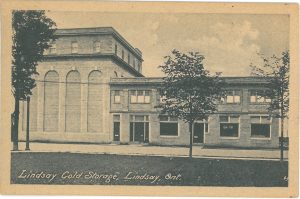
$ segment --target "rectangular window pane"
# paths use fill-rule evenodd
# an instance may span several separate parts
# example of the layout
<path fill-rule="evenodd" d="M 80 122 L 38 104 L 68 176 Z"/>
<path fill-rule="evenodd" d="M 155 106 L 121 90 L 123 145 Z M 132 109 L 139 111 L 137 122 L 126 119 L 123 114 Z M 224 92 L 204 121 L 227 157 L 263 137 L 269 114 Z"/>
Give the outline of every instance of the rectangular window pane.
<path fill-rule="evenodd" d="M 271 101 L 271 99 L 270 98 L 266 98 L 265 101 L 265 102 L 270 103 Z"/>
<path fill-rule="evenodd" d="M 205 123 L 205 132 L 208 133 L 208 123 Z"/>
<path fill-rule="evenodd" d="M 250 98 L 250 102 L 255 103 L 256 101 L 256 96 L 251 96 Z"/>
<path fill-rule="evenodd" d="M 78 43 L 76 42 L 72 42 L 71 47 L 71 52 L 74 53 L 78 53 Z"/>
<path fill-rule="evenodd" d="M 234 96 L 234 103 L 240 103 L 240 97 L 241 96 L 238 95 Z"/>
<path fill-rule="evenodd" d="M 240 96 L 241 95 L 241 91 L 239 90 L 235 90 L 234 93 L 235 96 Z"/>
<path fill-rule="evenodd" d="M 132 115 L 130 115 L 130 121 L 134 121 L 134 116 Z"/>
<path fill-rule="evenodd" d="M 130 125 L 130 141 L 133 141 L 133 137 L 134 131 L 133 133 L 134 126 L 133 128 L 134 125 L 133 124 L 135 123 L 131 122 Z"/>
<path fill-rule="evenodd" d="M 114 102 L 116 103 L 120 103 L 120 96 L 114 96 Z"/>
<path fill-rule="evenodd" d="M 168 121 L 168 116 L 165 116 L 161 115 L 160 117 L 159 115 L 160 121 Z"/>
<path fill-rule="evenodd" d="M 239 123 L 239 116 L 237 115 L 233 115 L 231 116 L 230 117 L 230 122 L 233 123 Z"/>
<path fill-rule="evenodd" d="M 226 98 L 226 102 L 229 103 L 234 103 L 234 97 L 232 96 L 227 96 Z"/>
<path fill-rule="evenodd" d="M 178 121 L 177 117 L 169 117 L 169 120 L 172 121 Z"/>
<path fill-rule="evenodd" d="M 262 96 L 257 96 L 257 102 L 261 103 L 265 102 L 265 98 Z"/>
<path fill-rule="evenodd" d="M 143 96 L 144 94 L 145 93 L 141 90 L 138 90 L 137 93 L 138 96 Z"/>
<path fill-rule="evenodd" d="M 137 101 L 137 96 L 133 95 L 131 95 L 131 103 L 136 103 Z"/>
<path fill-rule="evenodd" d="M 137 102 L 136 91 L 131 90 L 130 93 L 130 99 L 131 103 L 136 103 Z"/>
<path fill-rule="evenodd" d="M 251 123 L 260 123 L 260 116 L 251 116 L 250 119 Z"/>
<path fill-rule="evenodd" d="M 220 136 L 223 137 L 238 137 L 238 132 L 239 124 L 233 123 L 221 123 L 220 126 Z"/>
<path fill-rule="evenodd" d="M 145 103 L 150 103 L 150 91 L 145 91 Z"/>
<path fill-rule="evenodd" d="M 94 52 L 100 52 L 100 42 L 95 42 L 94 45 Z"/>
<path fill-rule="evenodd" d="M 113 115 L 113 121 L 120 121 L 120 115 Z"/>
<path fill-rule="evenodd" d="M 169 136 L 178 136 L 178 123 L 160 123 L 160 135 Z"/>
<path fill-rule="evenodd" d="M 145 101 L 144 96 L 137 96 L 137 102 L 140 103 L 144 103 L 144 99 Z"/>
<path fill-rule="evenodd" d="M 144 116 L 140 116 L 136 115 L 135 117 L 135 121 L 144 121 Z"/>
<path fill-rule="evenodd" d="M 228 116 L 220 116 L 219 120 L 220 118 L 220 122 L 229 122 Z"/>
<path fill-rule="evenodd" d="M 270 123 L 270 118 L 267 116 L 262 116 L 261 119 L 261 123 Z"/>
<path fill-rule="evenodd" d="M 114 102 L 116 103 L 120 103 L 120 92 L 121 91 L 117 90 L 115 91 L 114 92 Z"/>
<path fill-rule="evenodd" d="M 270 125 L 268 124 L 251 124 L 251 136 L 254 137 L 269 138 L 270 136 Z"/>
<path fill-rule="evenodd" d="M 145 96 L 145 103 L 150 103 L 150 96 Z"/>

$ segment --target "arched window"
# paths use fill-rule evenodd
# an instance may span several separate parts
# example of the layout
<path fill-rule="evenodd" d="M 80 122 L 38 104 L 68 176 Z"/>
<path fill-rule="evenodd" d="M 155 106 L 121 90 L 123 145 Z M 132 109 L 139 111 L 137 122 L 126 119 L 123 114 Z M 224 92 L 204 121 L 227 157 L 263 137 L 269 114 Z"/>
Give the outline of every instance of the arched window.
<path fill-rule="evenodd" d="M 95 70 L 90 73 L 88 79 L 89 84 L 88 85 L 88 113 L 87 117 L 88 123 L 87 121 L 88 127 L 88 132 L 100 132 L 102 128 L 102 122 L 103 112 L 102 108 L 103 104 L 102 90 L 101 79 L 101 72 Z"/>
<path fill-rule="evenodd" d="M 44 125 L 43 127 L 45 132 L 57 132 L 58 130 L 58 124 L 59 104 L 59 76 L 57 72 L 55 71 L 50 71 L 46 73 L 44 80 L 45 80 L 44 91 Z"/>
<path fill-rule="evenodd" d="M 70 71 L 67 75 L 66 82 L 67 80 L 66 89 L 66 96 L 65 105 L 66 103 L 65 110 L 65 124 L 66 132 L 80 132 L 81 128 L 81 86 L 80 82 L 81 82 L 80 74 L 78 71 L 72 70 L 74 71 Z"/>

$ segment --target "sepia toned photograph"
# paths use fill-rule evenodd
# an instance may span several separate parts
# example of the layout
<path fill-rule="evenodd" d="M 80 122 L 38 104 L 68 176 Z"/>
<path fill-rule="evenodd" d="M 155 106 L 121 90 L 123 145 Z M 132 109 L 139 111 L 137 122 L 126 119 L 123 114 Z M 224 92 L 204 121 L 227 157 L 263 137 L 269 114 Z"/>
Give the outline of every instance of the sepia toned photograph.
<path fill-rule="evenodd" d="M 7 88 L 2 86 L 11 97 L 10 106 L 7 112 L 7 136 L 1 141 L 9 143 L 7 151 L 9 161 L 7 177 L 9 186 L 29 185 L 37 188 L 44 184 L 51 189 L 55 185 L 67 186 L 84 185 L 88 187 L 145 188 L 178 189 L 220 187 L 237 191 L 241 188 L 268 188 L 288 191 L 291 186 L 296 186 L 293 192 L 284 192 L 287 197 L 296 197 L 299 179 L 289 180 L 298 175 L 297 165 L 298 143 L 297 137 L 298 121 L 297 105 L 290 105 L 298 102 L 298 90 L 297 69 L 297 55 L 295 51 L 297 27 L 292 28 L 299 17 L 292 14 L 291 10 L 298 10 L 298 4 L 268 5 L 283 12 L 242 12 L 245 7 L 237 9 L 240 4 L 224 6 L 227 10 L 236 9 L 233 13 L 219 12 L 188 11 L 195 5 L 201 9 L 201 3 L 184 4 L 182 11 L 167 11 L 171 9 L 178 10 L 177 3 L 164 3 L 165 11 L 157 11 L 159 3 L 151 5 L 141 4 L 105 11 L 98 2 L 95 9 L 64 10 L 41 6 L 34 9 L 11 8 L 5 13 L 12 31 L 5 34 L 11 41 L 8 55 L 10 67 L 8 75 L 9 83 Z M 152 12 L 143 12 L 138 6 L 154 6 Z M 197 196 L 210 196 L 203 191 Z M 114 2 L 111 6 L 123 3 Z"/>

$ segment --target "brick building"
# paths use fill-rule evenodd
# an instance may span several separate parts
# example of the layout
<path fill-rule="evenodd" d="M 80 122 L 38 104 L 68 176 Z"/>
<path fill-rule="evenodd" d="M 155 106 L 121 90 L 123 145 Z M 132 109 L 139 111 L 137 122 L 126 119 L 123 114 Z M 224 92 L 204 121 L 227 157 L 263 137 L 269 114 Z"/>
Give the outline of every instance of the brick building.
<path fill-rule="evenodd" d="M 142 75 L 142 52 L 129 44 L 120 34 L 110 27 L 102 27 L 100 28 L 64 29 L 57 30 L 56 34 L 58 38 L 45 53 L 45 58 L 37 67 L 39 74 L 36 78 L 37 84 L 33 91 L 30 109 L 30 139 L 37 141 L 70 142 L 109 143 L 146 143 L 162 145 L 189 145 L 188 125 L 178 119 L 159 114 L 159 110 L 155 106 L 161 103 L 158 88 L 162 82 L 162 78 L 147 78 Z M 261 96 L 260 93 L 265 91 L 266 80 L 258 77 L 228 77 L 223 79 L 227 82 L 227 96 L 218 106 L 218 112 L 210 117 L 205 121 L 197 121 L 194 125 L 194 132 L 193 141 L 195 145 L 243 147 L 278 148 L 279 119 L 269 118 L 266 109 L 270 100 Z M 26 103 L 21 103 L 20 123 L 20 139 L 25 139 L 26 121 Z"/>

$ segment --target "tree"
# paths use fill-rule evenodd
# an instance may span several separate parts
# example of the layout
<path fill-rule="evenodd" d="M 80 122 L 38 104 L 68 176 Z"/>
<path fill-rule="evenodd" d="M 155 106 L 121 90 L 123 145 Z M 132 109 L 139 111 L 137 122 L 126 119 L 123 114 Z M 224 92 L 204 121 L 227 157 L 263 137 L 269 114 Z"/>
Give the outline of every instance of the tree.
<path fill-rule="evenodd" d="M 262 66 L 258 66 L 251 64 L 250 66 L 252 69 L 252 74 L 258 76 L 262 76 L 267 78 L 269 82 L 267 87 L 268 91 L 264 94 L 271 99 L 272 99 L 270 104 L 268 110 L 270 117 L 279 118 L 281 122 L 280 151 L 280 159 L 283 160 L 284 140 L 284 122 L 285 118 L 288 118 L 289 106 L 289 78 L 290 62 L 289 51 L 284 51 L 280 57 L 275 56 L 274 54 L 271 58 L 267 58 L 261 55 L 263 62 Z"/>
<path fill-rule="evenodd" d="M 187 54 L 182 53 L 177 50 L 173 50 L 171 56 L 166 56 L 164 65 L 158 67 L 167 75 L 163 79 L 163 83 L 161 89 L 161 94 L 163 97 L 163 102 L 157 107 L 161 108 L 161 113 L 176 117 L 189 124 L 190 142 L 189 153 L 189 157 L 192 158 L 193 126 L 194 121 L 199 120 L 207 119 L 208 116 L 217 110 L 217 104 L 222 94 L 220 74 L 220 72 L 213 76 L 210 75 L 209 71 L 204 69 L 203 63 L 204 57 L 197 52 L 191 52 Z"/>
<path fill-rule="evenodd" d="M 46 17 L 45 11 L 38 10 L 30 10 L 26 11 L 22 10 L 16 10 L 12 12 L 13 43 L 12 50 L 12 90 L 15 100 L 15 108 L 12 116 L 13 130 L 13 149 L 18 151 L 18 134 L 19 112 L 19 101 L 25 99 L 32 94 L 31 90 L 35 87 L 35 81 L 33 77 L 34 75 L 38 75 L 36 68 L 38 62 L 42 60 L 44 50 L 50 47 L 49 42 L 50 41 L 55 39 L 54 33 L 56 29 L 56 24 L 51 19 Z"/>

